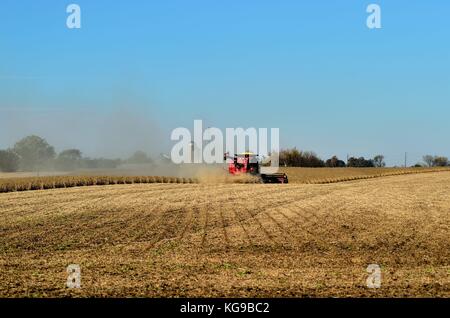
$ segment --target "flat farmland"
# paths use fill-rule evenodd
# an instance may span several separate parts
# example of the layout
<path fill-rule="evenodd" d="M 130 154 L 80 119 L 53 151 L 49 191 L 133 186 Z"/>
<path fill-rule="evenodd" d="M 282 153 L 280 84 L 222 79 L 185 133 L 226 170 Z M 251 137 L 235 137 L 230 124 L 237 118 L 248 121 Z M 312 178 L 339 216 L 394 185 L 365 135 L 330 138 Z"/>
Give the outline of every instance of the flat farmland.
<path fill-rule="evenodd" d="M 0 193 L 0 297 L 85 297 L 89 296 L 190 297 L 245 297 L 344 297 L 355 296 L 378 297 L 450 297 L 450 172 L 436 172 L 393 176 L 328 184 L 293 184 L 281 185 L 220 183 L 214 184 L 157 183 L 104 185 L 5 193 Z M 81 289 L 69 289 L 65 286 L 67 278 L 66 268 L 70 263 L 81 266 Z M 366 285 L 368 264 L 378 264 L 381 268 L 381 288 L 369 289 Z"/>
<path fill-rule="evenodd" d="M 353 168 L 349 167 L 341 168 L 316 168 L 282 167 L 279 171 L 286 173 L 289 178 L 289 182 L 294 183 L 320 184 L 327 183 L 342 182 L 390 176 L 410 174 L 434 172 L 437 171 L 450 171 L 450 168 L 446 167 L 434 167 L 428 168 L 424 167 L 414 168 Z"/>
<path fill-rule="evenodd" d="M 216 166 L 212 168 L 203 167 L 197 168 L 186 166 L 174 166 L 173 169 L 165 168 L 164 170 L 173 170 L 164 176 L 151 174 L 144 174 L 139 170 L 106 170 L 74 171 L 69 174 L 61 172 L 43 172 L 39 177 L 32 173 L 0 173 L 0 193 L 22 191 L 67 188 L 86 186 L 158 183 L 206 183 L 210 184 L 231 183 L 261 183 L 260 179 L 249 175 L 233 176 L 228 174 L 226 166 Z M 289 178 L 289 183 L 314 184 L 322 184 L 360 180 L 391 176 L 436 172 L 450 171 L 448 167 L 418 168 L 305 168 L 292 167 L 290 168 L 280 168 L 280 172 L 286 173 Z M 160 172 L 154 170 L 146 172 Z"/>

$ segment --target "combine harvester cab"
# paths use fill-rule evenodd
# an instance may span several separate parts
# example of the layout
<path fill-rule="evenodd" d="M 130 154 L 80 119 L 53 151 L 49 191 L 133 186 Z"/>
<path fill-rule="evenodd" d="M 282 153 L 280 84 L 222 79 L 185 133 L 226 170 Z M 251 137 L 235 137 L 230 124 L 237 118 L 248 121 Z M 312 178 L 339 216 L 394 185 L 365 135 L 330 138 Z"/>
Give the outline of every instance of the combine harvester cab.
<path fill-rule="evenodd" d="M 227 154 L 224 155 L 224 160 L 230 159 L 232 160 L 228 165 L 228 170 L 230 174 L 235 175 L 242 175 L 247 174 L 259 177 L 262 183 L 288 183 L 288 176 L 284 173 L 261 174 L 261 170 L 259 156 L 255 154 L 247 152 L 248 153 L 236 154 L 232 158 Z"/>

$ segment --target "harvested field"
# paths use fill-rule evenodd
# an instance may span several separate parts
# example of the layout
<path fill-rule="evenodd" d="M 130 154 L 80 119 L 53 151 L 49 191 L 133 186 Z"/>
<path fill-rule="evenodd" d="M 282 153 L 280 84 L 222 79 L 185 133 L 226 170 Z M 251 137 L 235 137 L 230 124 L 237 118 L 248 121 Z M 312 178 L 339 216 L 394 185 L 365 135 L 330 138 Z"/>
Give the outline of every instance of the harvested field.
<path fill-rule="evenodd" d="M 292 297 L 330 296 L 407 297 L 450 296 L 450 172 L 403 175 L 331 184 L 294 184 L 282 185 L 242 184 L 131 184 L 5 193 L 0 194 L 0 297 L 122 296 L 163 297 L 219 296 Z M 82 274 L 81 289 L 66 289 L 66 269 L 69 264 L 80 264 Z M 366 288 L 368 264 L 380 264 L 382 271 L 382 286 L 378 289 Z"/>
<path fill-rule="evenodd" d="M 397 175 L 424 173 L 440 171 L 450 171 L 449 167 L 417 168 L 347 168 L 306 168 L 288 167 L 286 168 L 280 168 L 281 172 L 286 173 L 289 177 L 289 182 L 294 183 L 307 183 L 318 184 L 340 182 L 350 181 Z"/>

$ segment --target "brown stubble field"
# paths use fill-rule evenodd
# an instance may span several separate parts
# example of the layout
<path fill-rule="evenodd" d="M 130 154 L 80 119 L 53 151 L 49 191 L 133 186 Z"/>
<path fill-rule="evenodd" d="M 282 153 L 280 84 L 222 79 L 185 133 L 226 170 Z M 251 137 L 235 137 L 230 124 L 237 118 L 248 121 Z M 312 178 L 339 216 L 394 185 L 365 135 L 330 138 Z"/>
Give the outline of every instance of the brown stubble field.
<path fill-rule="evenodd" d="M 211 183 L 205 184 L 125 184 L 5 193 L 0 194 L 0 297 L 122 296 L 161 297 L 233 296 L 278 297 L 345 297 L 354 296 L 377 297 L 411 297 L 450 297 L 450 172 L 401 175 L 329 184 L 296 184 L 280 185 Z M 82 272 L 81 289 L 66 289 L 66 266 L 79 263 Z M 382 286 L 378 289 L 366 288 L 367 268 L 368 264 L 380 264 L 382 271 Z"/>

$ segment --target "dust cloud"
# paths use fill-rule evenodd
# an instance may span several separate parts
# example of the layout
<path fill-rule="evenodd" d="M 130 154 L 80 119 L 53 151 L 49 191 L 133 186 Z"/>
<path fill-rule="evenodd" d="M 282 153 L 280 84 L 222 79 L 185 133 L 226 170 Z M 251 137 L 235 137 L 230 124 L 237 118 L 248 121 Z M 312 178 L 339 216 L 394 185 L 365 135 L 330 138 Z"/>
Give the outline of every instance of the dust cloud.
<path fill-rule="evenodd" d="M 71 171 L 60 171 L 55 164 L 50 162 L 46 167 L 37 172 L 29 171 L 19 171 L 20 176 L 84 175 L 110 175 L 137 176 L 142 175 L 193 178 L 203 183 L 214 183 L 255 182 L 259 180 L 251 176 L 230 176 L 227 171 L 227 164 L 217 164 L 213 165 L 201 164 L 173 164 L 168 157 L 173 143 L 170 139 L 170 126 L 165 121 L 165 129 L 162 128 L 161 119 L 142 107 L 117 107 L 113 110 L 90 110 L 85 108 L 76 110 L 44 108 L 18 108 L 0 108 L 0 149 L 12 148 L 17 141 L 29 135 L 36 135 L 45 139 L 50 145 L 54 147 L 57 154 L 66 149 L 78 149 L 82 152 L 83 158 L 90 158 L 121 159 L 121 163 L 115 168 L 81 168 Z M 152 159 L 151 163 L 132 164 L 125 161 L 137 151 L 143 151 Z"/>

